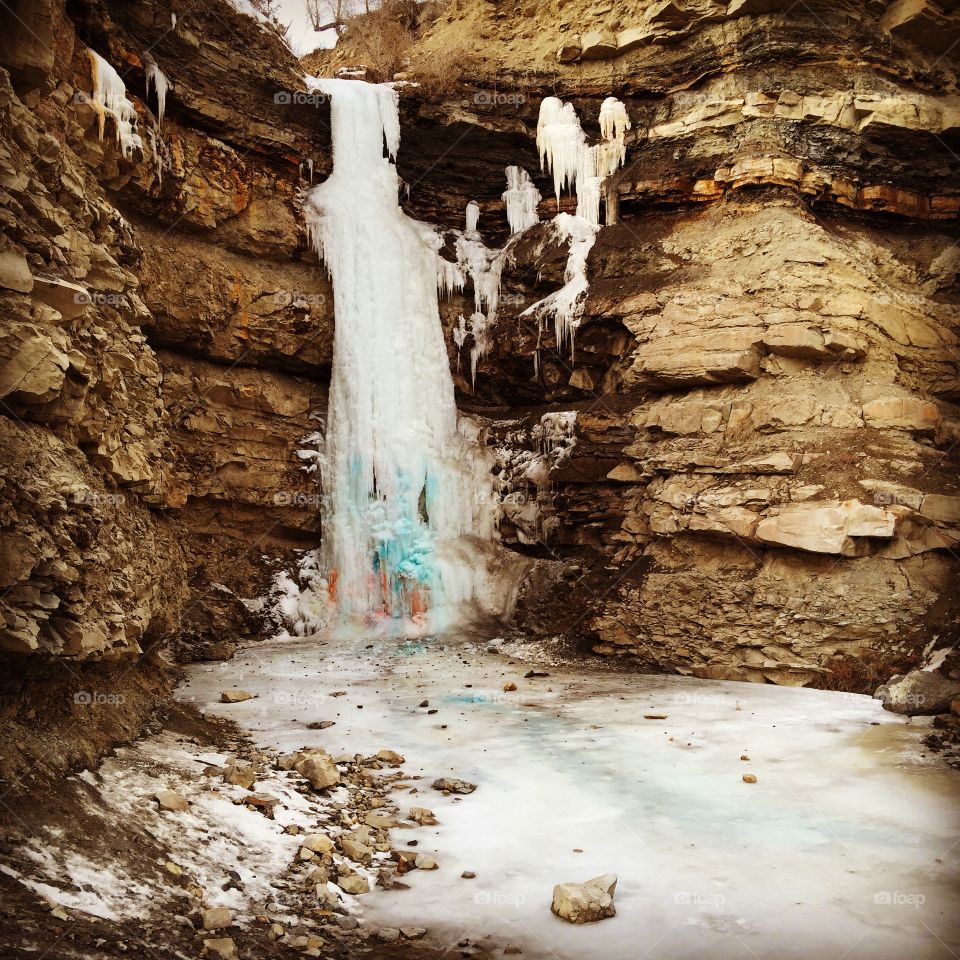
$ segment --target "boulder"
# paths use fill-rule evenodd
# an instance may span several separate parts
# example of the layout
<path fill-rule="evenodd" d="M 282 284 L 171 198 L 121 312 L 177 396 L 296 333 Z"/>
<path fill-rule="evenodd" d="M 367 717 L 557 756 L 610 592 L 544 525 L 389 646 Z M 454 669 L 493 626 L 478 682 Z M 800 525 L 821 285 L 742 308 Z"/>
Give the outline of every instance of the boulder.
<path fill-rule="evenodd" d="M 949 712 L 953 701 L 960 695 L 960 682 L 952 679 L 937 670 L 919 669 L 904 675 L 894 677 L 875 691 L 874 697 L 883 701 L 884 708 L 896 713 L 908 715 L 930 715 Z"/>
<path fill-rule="evenodd" d="M 613 898 L 617 883 L 617 876 L 610 874 L 606 874 L 583 883 L 570 882 L 557 884 L 554 888 L 551 909 L 555 915 L 569 922 L 578 924 L 593 922 L 615 916 L 615 908 Z"/>

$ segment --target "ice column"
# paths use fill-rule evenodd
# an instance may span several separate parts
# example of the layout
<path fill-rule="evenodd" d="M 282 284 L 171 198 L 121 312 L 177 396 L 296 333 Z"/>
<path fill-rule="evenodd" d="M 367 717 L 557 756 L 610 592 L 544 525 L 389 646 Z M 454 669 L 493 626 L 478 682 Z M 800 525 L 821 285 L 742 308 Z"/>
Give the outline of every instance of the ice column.
<path fill-rule="evenodd" d="M 479 564 L 464 563 L 463 538 L 493 536 L 489 468 L 479 445 L 459 432 L 454 392 L 438 309 L 436 251 L 425 241 L 423 229 L 404 215 L 398 204 L 399 179 L 393 162 L 400 140 L 397 93 L 390 87 L 355 80 L 316 80 L 319 89 L 330 96 L 334 159 L 332 175 L 309 193 L 304 212 L 309 234 L 332 279 L 336 312 L 333 370 L 322 470 L 323 502 L 323 543 L 320 567 L 331 599 L 341 613 L 415 617 L 429 608 L 469 600 L 478 590 Z"/>

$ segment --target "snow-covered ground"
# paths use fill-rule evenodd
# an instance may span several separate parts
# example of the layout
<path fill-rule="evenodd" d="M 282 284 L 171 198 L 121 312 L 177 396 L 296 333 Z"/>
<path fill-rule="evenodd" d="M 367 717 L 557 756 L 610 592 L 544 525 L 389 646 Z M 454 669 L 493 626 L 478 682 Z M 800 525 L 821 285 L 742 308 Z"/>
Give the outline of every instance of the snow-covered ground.
<path fill-rule="evenodd" d="M 866 696 L 552 666 L 547 677 L 523 679 L 531 664 L 468 641 L 416 641 L 359 633 L 257 646 L 225 664 L 193 666 L 178 696 L 241 723 L 263 746 L 291 750 L 318 743 L 335 755 L 391 748 L 406 756 L 405 771 L 425 776 L 409 803 L 434 809 L 440 824 L 403 833 L 437 856 L 440 870 L 407 874 L 412 890 L 401 894 L 376 890 L 358 900 L 371 925 L 421 924 L 452 944 L 465 937 L 519 946 L 525 958 L 596 958 L 606 960 L 722 958 L 919 960 L 955 956 L 960 947 L 955 911 L 960 865 L 960 776 L 922 754 L 923 723 L 891 715 Z M 610 872 L 618 874 L 615 918 L 576 928 L 550 915 L 552 885 Z M 447 797 L 424 786 L 439 776 L 457 776 L 479 785 L 469 797 Z M 218 703 L 223 688 L 243 688 L 260 696 L 232 706 Z M 336 720 L 326 731 L 307 730 L 308 722 Z"/>

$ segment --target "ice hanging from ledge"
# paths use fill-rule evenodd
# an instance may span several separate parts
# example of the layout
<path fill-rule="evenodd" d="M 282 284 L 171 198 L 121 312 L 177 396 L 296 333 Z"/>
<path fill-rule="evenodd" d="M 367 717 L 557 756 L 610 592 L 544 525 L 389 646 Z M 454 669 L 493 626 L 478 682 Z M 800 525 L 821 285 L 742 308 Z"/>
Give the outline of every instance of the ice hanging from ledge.
<path fill-rule="evenodd" d="M 577 203 L 576 216 L 558 212 L 553 224 L 558 239 L 570 243 L 563 287 L 525 310 L 522 316 L 536 317 L 542 331 L 544 322 L 552 316 L 558 351 L 568 346 L 573 357 L 576 330 L 580 323 L 589 286 L 586 273 L 587 259 L 595 241 L 598 228 L 601 194 L 605 181 L 624 163 L 626 156 L 625 133 L 631 127 L 624 103 L 612 97 L 605 98 L 599 112 L 601 139 L 596 145 L 589 145 L 573 105 L 548 96 L 541 103 L 538 122 L 537 143 L 542 165 L 552 171 L 557 202 L 563 189 L 576 189 Z M 539 346 L 534 365 L 539 363 Z"/>
<path fill-rule="evenodd" d="M 99 139 L 103 140 L 106 118 L 109 114 L 115 125 L 116 142 L 120 146 L 125 159 L 131 159 L 135 150 L 143 150 L 142 139 L 136 131 L 137 115 L 134 105 L 126 96 L 126 89 L 124 83 L 111 64 L 93 50 L 88 48 L 87 53 L 91 65 L 92 85 L 93 89 L 91 103 L 98 115 Z"/>
<path fill-rule="evenodd" d="M 577 190 L 577 215 L 598 227 L 602 184 L 624 163 L 626 155 L 625 134 L 631 125 L 625 107 L 617 98 L 607 97 L 601 106 L 599 114 L 601 139 L 595 146 L 588 145 L 574 106 L 555 97 L 547 97 L 541 102 L 537 133 L 537 144 L 542 165 L 553 173 L 555 194 L 558 201 L 563 190 Z"/>
<path fill-rule="evenodd" d="M 505 170 L 507 181 L 507 190 L 501 195 L 506 207 L 508 223 L 512 234 L 520 233 L 539 222 L 537 207 L 541 200 L 541 195 L 526 170 L 518 166 L 507 166 Z"/>
<path fill-rule="evenodd" d="M 333 370 L 321 472 L 323 544 L 314 589 L 325 587 L 339 614 L 376 614 L 416 621 L 427 610 L 484 598 L 485 561 L 469 554 L 471 542 L 493 538 L 492 484 L 486 450 L 459 430 L 453 384 L 438 310 L 436 250 L 429 244 L 424 226 L 406 217 L 398 205 L 399 176 L 389 157 L 395 157 L 400 139 L 397 94 L 392 88 L 355 80 L 315 80 L 319 90 L 330 96 L 334 162 L 330 178 L 309 192 L 303 211 L 309 235 L 332 278 L 336 313 Z"/>

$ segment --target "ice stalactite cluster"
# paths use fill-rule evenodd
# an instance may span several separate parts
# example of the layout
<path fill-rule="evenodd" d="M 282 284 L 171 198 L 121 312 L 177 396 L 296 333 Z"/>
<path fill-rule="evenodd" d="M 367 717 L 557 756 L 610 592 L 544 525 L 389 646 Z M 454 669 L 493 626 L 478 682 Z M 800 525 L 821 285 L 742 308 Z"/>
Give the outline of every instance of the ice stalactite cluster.
<path fill-rule="evenodd" d="M 598 228 L 581 217 L 560 213 L 551 224 L 557 240 L 569 244 L 569 249 L 563 287 L 527 308 L 520 316 L 536 318 L 541 329 L 552 317 L 558 352 L 569 346 L 572 358 L 575 344 L 575 335 L 581 320 L 589 285 L 587 274 L 587 259 L 595 241 Z M 539 349 L 535 355 L 535 367 L 539 362 Z"/>
<path fill-rule="evenodd" d="M 312 580 L 314 598 L 325 590 L 328 601 L 343 615 L 382 615 L 415 621 L 427 611 L 477 599 L 484 590 L 485 563 L 469 556 L 469 539 L 488 540 L 493 536 L 489 460 L 471 425 L 458 421 L 453 385 L 439 316 L 437 250 L 426 238 L 424 226 L 405 217 L 398 204 L 399 179 L 393 162 L 400 140 L 397 94 L 391 87 L 341 80 L 318 80 L 317 87 L 330 97 L 335 165 L 329 179 L 309 192 L 303 212 L 309 236 L 332 278 L 336 313 L 333 371 L 323 455 L 317 462 L 322 476 L 323 547 Z"/>
<path fill-rule="evenodd" d="M 562 190 L 576 190 L 577 202 L 576 216 L 560 213 L 552 223 L 558 239 L 570 243 L 564 287 L 526 309 L 523 315 L 536 318 L 541 328 L 552 316 L 558 351 L 568 346 L 573 357 L 576 331 L 580 323 L 588 289 L 586 266 L 599 226 L 600 201 L 605 182 L 624 163 L 626 156 L 625 135 L 631 124 L 624 104 L 612 97 L 605 98 L 599 112 L 601 139 L 596 145 L 589 145 L 573 105 L 551 96 L 542 100 L 538 123 L 537 142 L 542 164 L 552 171 L 558 204 Z M 535 366 L 539 361 L 539 349 L 535 357 Z"/>
<path fill-rule="evenodd" d="M 558 200 L 563 190 L 577 190 L 577 215 L 595 226 L 599 225 L 600 198 L 604 183 L 624 162 L 626 155 L 625 135 L 631 124 L 624 105 L 612 96 L 603 101 L 600 111 L 601 140 L 596 145 L 589 145 L 574 106 L 555 97 L 547 97 L 542 101 L 538 120 L 537 143 L 542 165 L 553 173 L 555 194 Z"/>
<path fill-rule="evenodd" d="M 553 513 L 553 494 L 550 478 L 552 471 L 568 458 L 576 444 L 576 411 L 546 413 L 533 425 L 502 422 L 491 424 L 491 431 L 501 438 L 494 451 L 496 480 L 495 489 L 498 525 L 504 519 L 514 527 L 519 542 L 529 544 L 548 541 L 558 523 Z"/>
<path fill-rule="evenodd" d="M 526 170 L 518 166 L 508 166 L 505 170 L 507 181 L 507 188 L 502 197 L 506 207 L 506 212 L 511 234 L 520 233 L 540 222 L 537 209 L 542 197 Z"/>
<path fill-rule="evenodd" d="M 125 85 L 115 69 L 102 57 L 90 48 L 86 51 L 91 65 L 92 85 L 93 89 L 91 103 L 98 114 L 99 136 L 103 140 L 107 116 L 113 120 L 115 127 L 116 141 L 126 159 L 132 159 L 135 150 L 143 150 L 142 140 L 136 129 L 137 121 L 137 113 L 133 103 L 127 99 Z"/>

